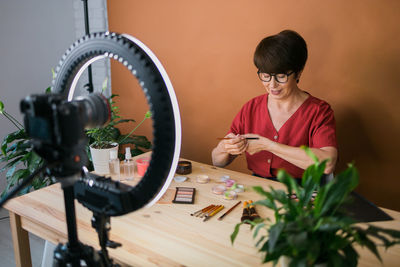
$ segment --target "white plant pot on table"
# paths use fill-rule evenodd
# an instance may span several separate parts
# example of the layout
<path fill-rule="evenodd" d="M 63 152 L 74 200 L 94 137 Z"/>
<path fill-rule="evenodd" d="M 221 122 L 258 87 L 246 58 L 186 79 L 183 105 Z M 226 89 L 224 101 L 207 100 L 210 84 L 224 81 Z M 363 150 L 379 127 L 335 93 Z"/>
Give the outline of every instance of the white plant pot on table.
<path fill-rule="evenodd" d="M 110 173 L 109 166 L 110 155 L 110 151 L 114 150 L 118 152 L 118 144 L 116 143 L 111 144 L 116 146 L 113 146 L 115 147 L 104 149 L 97 149 L 90 146 L 90 151 L 93 163 L 94 169 L 95 172 L 102 175 Z"/>

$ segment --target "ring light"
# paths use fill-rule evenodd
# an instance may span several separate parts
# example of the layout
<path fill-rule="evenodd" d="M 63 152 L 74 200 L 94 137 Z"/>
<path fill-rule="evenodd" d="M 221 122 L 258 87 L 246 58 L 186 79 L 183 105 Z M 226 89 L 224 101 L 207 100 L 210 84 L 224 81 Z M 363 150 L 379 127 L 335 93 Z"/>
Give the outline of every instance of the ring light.
<path fill-rule="evenodd" d="M 150 164 L 144 176 L 138 184 L 131 189 L 133 211 L 144 207 L 153 205 L 165 192 L 173 179 L 179 158 L 181 145 L 181 122 L 177 99 L 169 78 L 163 66 L 151 50 L 141 42 L 130 35 L 107 32 L 103 33 L 94 33 L 83 37 L 74 43 L 64 54 L 57 67 L 52 87 L 52 92 L 64 94 L 68 101 L 72 100 L 77 82 L 84 71 L 89 65 L 98 60 L 107 57 L 121 63 L 136 77 L 146 96 L 152 114 L 153 124 L 153 146 Z"/>

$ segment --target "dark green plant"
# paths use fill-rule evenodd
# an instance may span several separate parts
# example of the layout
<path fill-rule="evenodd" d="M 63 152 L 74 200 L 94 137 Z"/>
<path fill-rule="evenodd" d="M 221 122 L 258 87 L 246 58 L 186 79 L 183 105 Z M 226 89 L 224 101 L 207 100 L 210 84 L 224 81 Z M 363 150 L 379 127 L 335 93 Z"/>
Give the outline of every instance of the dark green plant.
<path fill-rule="evenodd" d="M 17 129 L 17 130 L 5 136 L 1 144 L 1 151 L 0 162 L 4 162 L 7 164 L 2 168 L 0 169 L 0 173 L 6 171 L 6 186 L 1 195 L 2 197 L 11 188 L 19 183 L 19 181 L 23 180 L 32 174 L 34 171 L 42 166 L 44 162 L 32 149 L 29 137 L 25 131 L 24 126 L 10 114 L 5 110 L 4 103 L 0 101 L 0 113 L 12 123 Z M 24 194 L 30 191 L 32 188 L 36 190 L 52 183 L 52 180 L 48 177 L 44 175 L 37 175 L 32 181 L 32 183 L 23 189 L 19 194 Z M 50 88 L 45 91 L 49 92 Z"/>
<path fill-rule="evenodd" d="M 332 181 L 320 187 L 320 182 L 327 161 L 320 162 L 310 149 L 305 147 L 305 151 L 316 162 L 307 168 L 302 177 L 301 186 L 287 173 L 281 169 L 278 174 L 278 180 L 286 186 L 286 192 L 282 190 L 277 190 L 271 187 L 269 191 L 265 191 L 262 187 L 256 186 L 254 190 L 265 198 L 254 203 L 255 205 L 264 206 L 274 211 L 274 221 L 269 218 L 262 218 L 255 221 L 247 221 L 237 224 L 231 236 L 231 242 L 233 243 L 239 231 L 240 226 L 244 223 L 249 223 L 253 232 L 253 237 L 258 239 L 256 245 L 263 254 L 263 263 L 273 261 L 275 266 L 281 256 L 288 256 L 291 260 L 290 266 L 313 266 L 318 263 L 326 263 L 330 266 L 357 266 L 359 255 L 352 245 L 356 244 L 367 247 L 381 261 L 377 246 L 383 246 L 387 248 L 400 243 L 400 231 L 385 229 L 371 225 L 365 227 L 355 224 L 354 220 L 345 215 L 341 205 L 349 201 L 349 195 L 358 185 L 359 175 L 357 170 L 351 163 L 344 172 L 337 175 Z M 296 193 L 298 201 L 288 198 L 292 193 Z M 312 193 L 318 191 L 314 201 L 312 201 Z M 380 240 L 379 244 L 374 242 L 370 237 Z"/>
<path fill-rule="evenodd" d="M 146 152 L 141 149 L 151 149 L 151 142 L 144 136 L 134 135 L 132 134 L 146 119 L 151 118 L 151 112 L 147 111 L 142 121 L 128 134 L 121 134 L 120 130 L 116 126 L 121 123 L 136 122 L 132 119 L 122 119 L 119 113 L 119 107 L 115 105 L 114 97 L 119 96 L 114 94 L 108 99 L 110 104 L 111 110 L 111 117 L 109 122 L 105 126 L 97 128 L 90 129 L 86 131 L 86 133 L 89 139 L 88 145 L 98 149 L 110 148 L 114 146 L 113 144 L 115 143 L 119 145 L 134 145 L 133 150 L 131 147 L 131 151 L 132 157 Z M 102 91 L 105 92 L 107 85 L 107 79 L 104 80 L 102 87 Z"/>
<path fill-rule="evenodd" d="M 113 100 L 114 96 L 115 97 L 119 95 L 113 95 L 109 98 L 111 109 L 111 118 L 109 122 L 105 126 L 97 128 L 90 129 L 86 131 L 86 133 L 89 139 L 88 145 L 98 149 L 110 148 L 114 146 L 113 144 L 115 143 L 119 145 L 130 144 L 135 146 L 132 150 L 132 156 L 139 155 L 145 152 L 140 148 L 146 149 L 151 149 L 151 144 L 145 136 L 134 135 L 132 134 L 146 119 L 151 118 L 151 112 L 149 111 L 146 113 L 142 121 L 128 134 L 121 134 L 120 130 L 116 126 L 121 123 L 136 122 L 132 119 L 122 119 L 119 115 L 119 108 L 115 104 Z"/>

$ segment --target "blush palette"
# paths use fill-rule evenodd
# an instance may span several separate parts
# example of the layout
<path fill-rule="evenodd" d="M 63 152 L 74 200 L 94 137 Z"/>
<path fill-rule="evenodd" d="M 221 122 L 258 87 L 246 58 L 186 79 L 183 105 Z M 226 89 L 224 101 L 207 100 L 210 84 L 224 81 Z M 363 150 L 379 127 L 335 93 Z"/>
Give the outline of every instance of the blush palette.
<path fill-rule="evenodd" d="M 174 203 L 183 204 L 192 204 L 194 203 L 195 189 L 196 188 L 184 187 L 176 187 L 176 191 L 174 199 L 172 202 Z"/>

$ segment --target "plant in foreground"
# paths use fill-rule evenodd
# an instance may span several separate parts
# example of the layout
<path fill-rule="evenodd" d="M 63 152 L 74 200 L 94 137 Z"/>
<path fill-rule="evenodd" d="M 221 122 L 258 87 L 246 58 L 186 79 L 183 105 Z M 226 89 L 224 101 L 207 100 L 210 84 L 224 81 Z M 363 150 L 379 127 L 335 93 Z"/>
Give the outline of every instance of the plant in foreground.
<path fill-rule="evenodd" d="M 325 263 L 329 266 L 357 266 L 359 255 L 352 245 L 357 244 L 363 247 L 365 246 L 380 260 L 382 260 L 376 246 L 383 246 L 387 248 L 400 243 L 400 231 L 387 229 L 371 225 L 364 225 L 358 224 L 346 215 L 342 208 L 344 203 L 350 201 L 349 195 L 358 185 L 359 176 L 356 168 L 351 163 L 346 170 L 338 175 L 327 184 L 320 186 L 320 182 L 327 161 L 320 162 L 308 147 L 304 147 L 307 154 L 316 162 L 307 168 L 302 176 L 301 187 L 285 170 L 280 170 L 278 174 L 278 180 L 286 186 L 286 191 L 273 189 L 271 186 L 267 192 L 261 187 L 257 186 L 252 188 L 258 193 L 265 198 L 254 203 L 255 205 L 264 206 L 273 211 L 274 218 L 263 218 L 253 221 L 247 221 L 237 224 L 231 236 L 231 242 L 234 243 L 240 227 L 244 223 L 249 223 L 253 232 L 253 238 L 258 239 L 256 245 L 263 254 L 262 263 L 273 261 L 275 266 L 281 256 L 290 257 L 290 266 L 313 266 L 319 263 Z M 297 196 L 297 200 L 289 198 L 294 192 Z M 314 201 L 312 201 L 314 191 L 318 191 Z M 379 244 L 374 242 L 378 240 Z"/>

